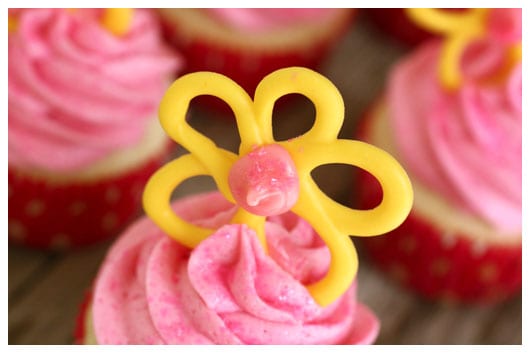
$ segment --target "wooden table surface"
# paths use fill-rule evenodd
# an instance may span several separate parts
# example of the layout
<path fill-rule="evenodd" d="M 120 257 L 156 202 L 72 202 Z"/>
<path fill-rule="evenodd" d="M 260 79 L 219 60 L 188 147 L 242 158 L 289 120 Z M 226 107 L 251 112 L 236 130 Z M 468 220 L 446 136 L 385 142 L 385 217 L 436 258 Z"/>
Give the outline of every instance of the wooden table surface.
<path fill-rule="evenodd" d="M 111 241 L 93 247 L 69 253 L 49 253 L 10 246 L 8 266 L 8 344 L 72 344 L 75 318 L 84 293 L 91 283 Z M 359 296 L 380 318 L 382 325 L 376 344 L 522 344 L 521 304 L 521 295 L 507 302 L 487 307 L 449 305 L 425 301 L 404 290 L 375 269 L 361 253 L 359 279 Z M 379 35 L 361 16 L 332 56 L 325 64 L 322 71 L 339 89 L 343 95 L 346 107 L 346 118 L 340 137 L 350 138 L 363 112 L 381 92 L 389 68 L 406 50 Z M 291 105 L 275 110 L 274 129 L 276 138 L 293 137 L 311 126 L 314 109 L 308 100 L 300 98 Z M 212 138 L 225 148 L 235 151 L 238 141 L 233 120 L 212 118 L 209 114 L 192 106 L 191 122 L 194 127 Z M 332 166 L 316 170 L 316 180 L 327 194 L 339 202 L 350 203 L 353 193 L 353 168 Z M 213 184 L 208 178 L 199 178 L 186 183 L 175 192 L 176 196 L 188 194 L 212 188 Z"/>

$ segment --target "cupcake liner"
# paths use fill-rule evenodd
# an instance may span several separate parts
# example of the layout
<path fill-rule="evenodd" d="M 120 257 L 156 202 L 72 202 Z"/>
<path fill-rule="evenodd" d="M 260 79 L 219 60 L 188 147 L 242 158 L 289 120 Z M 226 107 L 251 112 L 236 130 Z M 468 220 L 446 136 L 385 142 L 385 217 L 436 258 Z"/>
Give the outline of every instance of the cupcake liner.
<path fill-rule="evenodd" d="M 185 72 L 208 71 L 217 72 L 229 77 L 245 89 L 249 95 L 253 96 L 256 87 L 263 77 L 278 69 L 293 66 L 300 66 L 315 69 L 319 66 L 333 47 L 340 39 L 349 27 L 354 17 L 353 12 L 349 20 L 337 25 L 334 31 L 326 38 L 310 45 L 302 52 L 291 50 L 285 48 L 280 51 L 260 50 L 245 50 L 231 47 L 201 37 L 183 38 L 179 33 L 179 24 L 161 19 L 163 31 L 168 41 L 178 48 L 179 52 L 186 58 Z M 222 112 L 223 114 L 232 113 L 227 104 L 216 98 L 207 96 L 200 96 L 195 99 L 198 105 Z"/>
<path fill-rule="evenodd" d="M 9 202 L 8 207 L 9 243 L 35 248 L 62 250 L 90 245 L 114 236 L 139 213 L 143 188 L 148 179 L 164 162 L 170 145 L 152 157 L 141 165 L 123 174 L 91 182 L 78 182 L 55 184 L 47 180 L 29 176 L 10 167 L 8 173 Z"/>
<path fill-rule="evenodd" d="M 409 47 L 414 47 L 425 40 L 434 36 L 435 35 L 422 29 L 409 20 L 403 8 L 381 8 L 379 9 L 366 9 L 365 12 L 370 20 L 377 28 L 377 29 L 391 37 L 397 41 Z"/>
<path fill-rule="evenodd" d="M 506 245 L 475 240 L 469 235 L 449 232 L 436 226 L 429 220 L 417 213 L 415 204 L 408 218 L 396 229 L 380 237 L 362 238 L 362 246 L 366 253 L 377 266 L 400 283 L 429 299 L 454 302 L 494 303 L 507 299 L 520 291 L 522 284 L 522 252 L 521 243 Z M 358 206 L 362 209 L 370 209 L 378 205 L 382 197 L 381 187 L 373 176 L 362 170 L 357 173 Z M 363 119 L 360 128 L 360 136 L 366 136 L 367 119 Z"/>
<path fill-rule="evenodd" d="M 378 29 L 402 44 L 411 48 L 419 44 L 428 39 L 437 37 L 436 34 L 425 30 L 417 25 L 409 19 L 403 8 L 382 8 L 380 9 L 366 9 L 365 12 L 370 20 Z M 443 11 L 461 11 L 466 9 L 449 9 L 447 8 Z"/>

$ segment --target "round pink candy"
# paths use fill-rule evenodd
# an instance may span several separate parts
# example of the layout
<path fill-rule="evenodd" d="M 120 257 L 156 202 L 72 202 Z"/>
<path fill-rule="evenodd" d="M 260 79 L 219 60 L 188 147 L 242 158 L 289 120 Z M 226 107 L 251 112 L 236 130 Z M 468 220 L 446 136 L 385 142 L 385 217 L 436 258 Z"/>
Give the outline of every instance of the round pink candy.
<path fill-rule="evenodd" d="M 234 198 L 238 205 L 251 213 L 263 216 L 279 215 L 291 209 L 298 199 L 299 189 L 299 181 L 294 162 L 288 152 L 278 144 L 256 147 L 249 153 L 241 158 L 235 163 L 230 171 L 228 182 Z"/>

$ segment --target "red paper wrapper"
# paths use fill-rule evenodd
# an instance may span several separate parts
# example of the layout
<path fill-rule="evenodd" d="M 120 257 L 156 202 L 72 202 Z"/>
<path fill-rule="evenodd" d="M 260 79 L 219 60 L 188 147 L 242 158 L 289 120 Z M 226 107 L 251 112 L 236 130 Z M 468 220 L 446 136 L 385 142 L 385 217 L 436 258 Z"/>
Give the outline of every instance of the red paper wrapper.
<path fill-rule="evenodd" d="M 302 66 L 316 70 L 326 57 L 335 44 L 341 39 L 353 21 L 355 11 L 352 11 L 351 16 L 345 21 L 336 26 L 329 36 L 308 46 L 306 50 L 302 52 L 291 50 L 284 48 L 280 51 L 262 50 L 244 50 L 231 47 L 197 36 L 193 38 L 183 38 L 180 34 L 179 24 L 161 19 L 163 31 L 167 40 L 175 46 L 185 59 L 185 72 L 208 71 L 217 72 L 229 77 L 245 89 L 249 95 L 253 96 L 258 83 L 268 74 L 278 69 L 293 66 Z M 195 99 L 198 104 L 222 113 L 224 115 L 231 114 L 230 107 L 217 98 L 202 96 Z"/>
<path fill-rule="evenodd" d="M 10 168 L 8 173 L 9 202 L 8 207 L 9 239 L 10 243 L 36 248 L 62 250 L 90 245 L 114 236 L 137 215 L 140 209 L 141 196 L 145 184 L 149 178 L 164 162 L 167 154 L 167 148 L 163 152 L 151 157 L 148 161 L 125 174 L 91 182 L 76 182 L 58 185 L 23 174 Z"/>
<path fill-rule="evenodd" d="M 366 9 L 365 12 L 367 16 L 377 27 L 379 29 L 399 42 L 409 47 L 413 47 L 430 38 L 437 37 L 434 33 L 425 30 L 419 27 L 408 18 L 403 8 L 376 8 L 372 9 Z M 460 11 L 465 9 L 442 9 L 448 11 Z"/>
<path fill-rule="evenodd" d="M 495 303 L 506 299 L 520 292 L 522 284 L 522 251 L 521 244 L 503 244 L 474 241 L 471 235 L 453 233 L 435 226 L 433 222 L 420 216 L 414 205 L 410 215 L 397 229 L 379 237 L 363 238 L 361 243 L 366 253 L 377 266 L 400 283 L 429 299 L 453 302 L 486 303 Z M 378 205 L 382 197 L 382 190 L 376 179 L 366 172 L 360 170 L 357 175 L 358 207 L 362 209 L 370 209 Z M 361 120 L 359 136 L 361 140 L 368 141 L 366 132 L 369 116 Z"/>

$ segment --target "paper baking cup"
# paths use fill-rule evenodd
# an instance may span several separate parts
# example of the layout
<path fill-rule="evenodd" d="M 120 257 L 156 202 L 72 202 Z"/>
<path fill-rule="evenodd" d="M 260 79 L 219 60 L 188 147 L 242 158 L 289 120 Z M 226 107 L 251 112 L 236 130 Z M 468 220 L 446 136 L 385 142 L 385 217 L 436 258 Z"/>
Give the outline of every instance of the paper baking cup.
<path fill-rule="evenodd" d="M 435 36 L 419 27 L 410 20 L 402 8 L 375 8 L 373 9 L 366 9 L 364 10 L 371 22 L 375 25 L 378 30 L 400 43 L 409 47 L 413 47 L 426 40 Z"/>
<path fill-rule="evenodd" d="M 175 22 L 169 22 L 161 17 L 161 20 L 164 34 L 168 41 L 177 48 L 184 58 L 186 63 L 185 72 L 210 71 L 220 73 L 232 79 L 245 89 L 249 95 L 253 97 L 256 86 L 266 75 L 281 68 L 295 66 L 301 66 L 317 70 L 319 66 L 327 56 L 332 48 L 341 38 L 352 23 L 355 11 L 353 12 L 348 21 L 344 21 L 339 25 L 335 25 L 336 29 L 328 36 L 307 46 L 303 52 L 291 50 L 284 48 L 280 50 L 272 50 L 272 48 L 259 49 L 230 47 L 201 37 L 197 35 L 193 37 L 183 37 L 180 33 L 179 24 Z M 221 112 L 225 115 L 232 112 L 223 101 L 207 96 L 196 97 L 197 104 Z"/>
<path fill-rule="evenodd" d="M 373 9 L 366 9 L 364 10 L 370 20 L 379 30 L 398 42 L 411 48 L 429 39 L 436 38 L 437 34 L 425 30 L 417 25 L 409 19 L 403 8 L 377 8 Z M 462 11 L 467 9 L 443 9 L 443 11 Z"/>
<path fill-rule="evenodd" d="M 142 165 L 135 168 L 122 175 L 92 182 L 76 182 L 57 185 L 43 179 L 38 179 L 9 168 L 8 175 L 8 209 L 9 243 L 35 248 L 61 250 L 90 245 L 114 236 L 137 215 L 140 209 L 141 196 L 145 184 L 149 178 L 163 163 L 167 154 L 167 148 L 163 152 L 153 156 Z"/>

